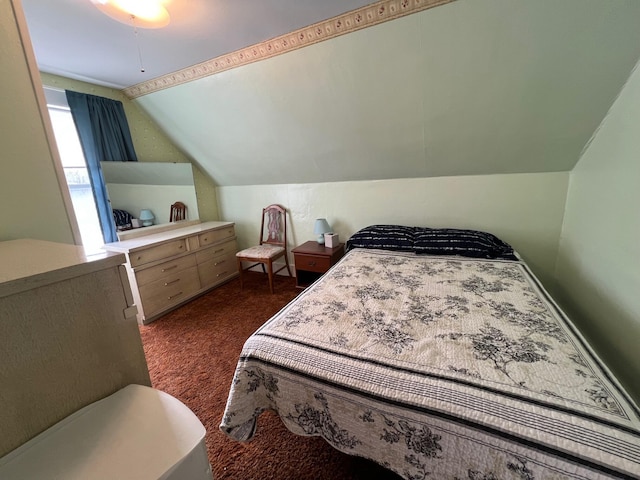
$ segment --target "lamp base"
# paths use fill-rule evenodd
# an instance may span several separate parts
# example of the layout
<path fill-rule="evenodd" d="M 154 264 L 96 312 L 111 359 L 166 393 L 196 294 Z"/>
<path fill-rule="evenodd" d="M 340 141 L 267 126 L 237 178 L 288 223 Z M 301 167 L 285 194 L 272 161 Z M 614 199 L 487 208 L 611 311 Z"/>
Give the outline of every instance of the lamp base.
<path fill-rule="evenodd" d="M 153 221 L 151 220 L 144 220 L 146 221 L 142 221 L 142 226 L 149 226 L 153 225 Z"/>
<path fill-rule="evenodd" d="M 320 244 L 324 244 L 325 242 L 324 238 L 324 234 L 319 234 L 317 238 L 317 243 Z"/>

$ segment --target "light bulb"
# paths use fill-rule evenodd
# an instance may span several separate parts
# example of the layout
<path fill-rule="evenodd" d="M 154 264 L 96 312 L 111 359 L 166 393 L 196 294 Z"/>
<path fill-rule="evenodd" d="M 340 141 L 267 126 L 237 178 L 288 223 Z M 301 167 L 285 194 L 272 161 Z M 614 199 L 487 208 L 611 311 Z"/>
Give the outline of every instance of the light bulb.
<path fill-rule="evenodd" d="M 130 25 L 133 23 L 138 27 L 143 28 L 160 28 L 166 26 L 170 21 L 169 13 L 164 6 L 164 0 L 91 0 L 94 5 L 105 14 L 118 21 Z"/>

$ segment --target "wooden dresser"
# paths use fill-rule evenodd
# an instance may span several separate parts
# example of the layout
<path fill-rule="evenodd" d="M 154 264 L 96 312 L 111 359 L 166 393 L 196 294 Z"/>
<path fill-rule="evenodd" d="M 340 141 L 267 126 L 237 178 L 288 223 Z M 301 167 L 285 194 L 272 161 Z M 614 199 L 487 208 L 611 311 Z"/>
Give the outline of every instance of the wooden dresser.
<path fill-rule="evenodd" d="M 237 276 L 235 256 L 237 249 L 234 225 L 232 222 L 205 222 L 193 225 L 113 243 L 109 243 L 104 246 L 106 250 L 124 253 L 127 258 L 127 270 L 138 312 L 138 323 L 146 324 L 156 319 L 161 315 L 195 297 Z"/>

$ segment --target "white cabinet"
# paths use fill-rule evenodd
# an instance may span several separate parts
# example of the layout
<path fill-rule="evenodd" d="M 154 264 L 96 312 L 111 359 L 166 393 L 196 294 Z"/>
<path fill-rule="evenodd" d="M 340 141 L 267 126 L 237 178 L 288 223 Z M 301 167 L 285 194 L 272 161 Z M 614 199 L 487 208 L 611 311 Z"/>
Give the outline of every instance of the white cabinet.
<path fill-rule="evenodd" d="M 138 311 L 138 322 L 142 324 L 149 323 L 161 315 L 195 297 L 229 280 L 237 275 L 235 256 L 237 249 L 234 224 L 230 222 L 206 222 L 127 240 L 106 244 L 104 249 L 125 253 L 127 257 L 127 269 Z"/>
<path fill-rule="evenodd" d="M 135 319 L 136 310 L 124 265 L 125 255 L 106 252 L 95 255 L 86 255 L 82 247 L 45 241 L 24 239 L 0 242 L 0 385 L 0 457 L 80 408 L 107 396 L 129 384 L 151 385 L 138 326 Z"/>

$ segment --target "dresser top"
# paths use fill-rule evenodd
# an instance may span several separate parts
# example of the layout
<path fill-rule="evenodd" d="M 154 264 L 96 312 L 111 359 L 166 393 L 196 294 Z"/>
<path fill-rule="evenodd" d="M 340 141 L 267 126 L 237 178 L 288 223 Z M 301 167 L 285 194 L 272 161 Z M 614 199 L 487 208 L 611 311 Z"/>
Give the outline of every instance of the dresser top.
<path fill-rule="evenodd" d="M 91 254 L 87 254 L 83 247 L 79 246 L 33 239 L 18 239 L 0 243 L 0 297 L 2 297 L 24 291 L 125 263 L 126 259 L 121 254 L 106 252 Z"/>
<path fill-rule="evenodd" d="M 128 253 L 139 248 L 143 248 L 153 244 L 165 242 L 197 234 L 214 229 L 218 229 L 233 226 L 235 222 L 209 221 L 175 229 L 138 237 L 117 242 L 108 243 L 103 246 L 105 250 L 124 253 Z"/>

